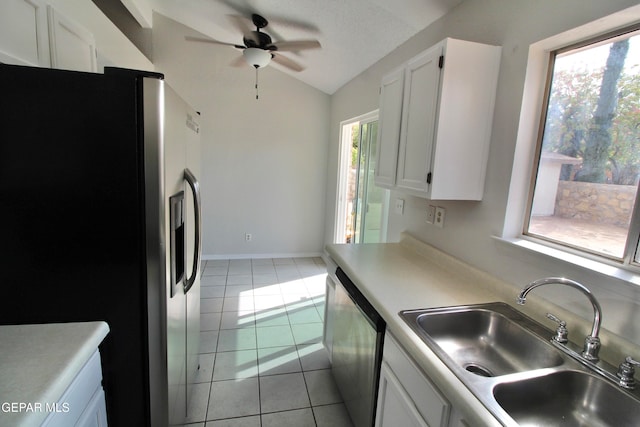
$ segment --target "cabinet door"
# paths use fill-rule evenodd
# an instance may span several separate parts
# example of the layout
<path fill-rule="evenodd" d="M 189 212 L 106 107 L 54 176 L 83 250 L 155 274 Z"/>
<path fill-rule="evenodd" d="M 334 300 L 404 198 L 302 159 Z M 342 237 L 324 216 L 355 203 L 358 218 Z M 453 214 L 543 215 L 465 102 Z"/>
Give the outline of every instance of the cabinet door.
<path fill-rule="evenodd" d="M 414 363 L 408 355 L 400 346 L 391 334 L 387 333 L 385 337 L 383 355 L 383 363 L 386 363 L 388 367 L 410 400 L 420 416 L 427 424 L 433 427 L 443 427 L 448 425 L 451 406 L 447 400 Z"/>
<path fill-rule="evenodd" d="M 41 0 L 1 0 L 0 5 L 0 62 L 14 64 L 46 67 L 50 66 L 49 40 L 48 40 L 46 4 Z"/>
<path fill-rule="evenodd" d="M 99 388 L 94 395 L 74 427 L 107 427 L 106 408 L 105 397 L 103 389 Z"/>
<path fill-rule="evenodd" d="M 398 426 L 409 427 L 429 427 L 417 411 L 413 402 L 387 364 L 383 361 L 381 369 L 378 400 L 375 427 L 394 427 Z"/>
<path fill-rule="evenodd" d="M 329 271 L 326 278 L 326 283 L 325 306 L 323 328 L 323 342 L 324 346 L 327 351 L 330 360 L 331 360 L 333 347 L 333 333 L 335 310 L 334 296 L 336 284 L 333 278 L 335 269 L 333 271 Z"/>
<path fill-rule="evenodd" d="M 396 183 L 397 187 L 420 192 L 425 192 L 429 189 L 427 179 L 431 169 L 433 144 L 439 93 L 440 68 L 439 62 L 442 51 L 442 45 L 437 45 L 411 60 L 407 65 L 405 73 L 405 80 L 404 101 L 397 175 Z"/>
<path fill-rule="evenodd" d="M 93 72 L 97 72 L 97 62 L 94 37 L 90 32 L 78 24 L 62 15 L 57 11 L 51 7 L 48 8 L 49 31 L 49 37 L 51 56 L 51 66 L 54 68 L 80 71 Z"/>
<path fill-rule="evenodd" d="M 444 67 L 441 73 L 440 96 L 435 140 L 437 145 L 433 160 L 433 184 L 429 190 L 430 199 L 481 200 L 483 195 L 487 162 L 491 137 L 495 99 L 501 54 L 501 48 L 472 42 L 451 39 L 447 39 L 444 54 Z"/>
<path fill-rule="evenodd" d="M 383 78 L 380 90 L 379 115 L 377 150 L 377 161 L 374 178 L 376 185 L 389 188 L 395 184 L 402 111 L 404 84 L 404 67 L 389 74 Z"/>
<path fill-rule="evenodd" d="M 460 411 L 455 408 L 452 408 L 452 410 L 450 420 L 448 427 L 470 427 L 472 426 L 468 423 L 467 423 Z"/>
<path fill-rule="evenodd" d="M 98 349 L 91 357 L 78 373 L 67 389 L 56 403 L 46 403 L 48 414 L 41 427 L 65 427 L 69 426 L 86 427 L 107 427 L 106 415 L 105 396 L 101 385 L 102 379 L 101 363 Z"/>

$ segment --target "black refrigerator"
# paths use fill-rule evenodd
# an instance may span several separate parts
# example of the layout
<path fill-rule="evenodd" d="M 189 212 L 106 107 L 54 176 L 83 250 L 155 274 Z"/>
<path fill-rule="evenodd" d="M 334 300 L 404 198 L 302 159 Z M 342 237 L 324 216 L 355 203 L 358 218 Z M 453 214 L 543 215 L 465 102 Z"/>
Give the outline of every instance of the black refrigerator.
<path fill-rule="evenodd" d="M 168 86 L 161 74 L 107 67 L 104 74 L 86 73 L 0 64 L 0 221 L 2 225 L 0 257 L 0 324 L 27 324 L 105 320 L 111 331 L 100 347 L 109 426 L 160 426 L 179 424 L 185 419 L 191 383 L 198 368 L 200 281 L 200 189 L 196 178 L 200 173 L 199 115 Z M 47 354 L 36 355 L 47 364 Z"/>

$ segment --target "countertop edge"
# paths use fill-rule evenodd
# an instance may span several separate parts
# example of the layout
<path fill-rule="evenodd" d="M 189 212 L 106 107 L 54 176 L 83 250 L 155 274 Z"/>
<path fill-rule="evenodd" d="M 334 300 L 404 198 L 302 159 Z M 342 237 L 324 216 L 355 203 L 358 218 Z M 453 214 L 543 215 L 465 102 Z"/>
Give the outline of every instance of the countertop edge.
<path fill-rule="evenodd" d="M 440 359 L 400 318 L 398 307 L 392 308 L 390 302 L 385 300 L 377 285 L 371 286 L 373 276 L 377 275 L 376 268 L 385 269 L 381 264 L 363 274 L 362 266 L 368 261 L 386 259 L 391 263 L 400 261 L 399 269 L 412 265 L 420 270 L 427 271 L 433 268 L 443 268 L 443 264 L 457 263 L 461 262 L 440 252 L 431 254 L 431 249 L 414 242 L 411 238 L 407 238 L 401 243 L 393 243 L 373 245 L 327 245 L 326 249 L 331 257 L 343 270 L 386 321 L 388 330 L 417 364 L 457 410 L 462 413 L 466 421 L 476 426 L 498 426 L 502 425 L 466 386 L 462 383 Z M 444 305 L 451 305 L 503 301 L 499 291 L 495 289 L 495 282 L 481 286 L 480 292 L 462 301 L 454 297 Z M 413 306 L 407 306 L 401 309 L 426 308 L 421 306 L 420 300 L 416 299 Z M 471 270 L 459 272 L 464 275 L 477 273 Z M 383 275 L 376 280 L 386 280 Z M 394 271 L 387 271 L 387 275 L 392 275 Z M 436 257 L 430 259 L 430 255 Z"/>
<path fill-rule="evenodd" d="M 65 370 L 61 372 L 59 380 L 55 386 L 57 388 L 49 393 L 54 402 L 61 398 L 63 394 L 80 371 L 89 360 L 93 354 L 97 351 L 100 344 L 108 334 L 109 328 L 106 322 L 100 321 L 98 322 L 83 322 L 83 325 L 87 326 L 87 335 L 84 341 Z M 42 400 L 45 401 L 52 401 L 50 400 Z"/>
<path fill-rule="evenodd" d="M 572 336 L 577 337 L 586 336 L 592 328 L 592 319 L 583 317 L 538 295 L 530 295 L 525 306 L 516 304 L 516 298 L 521 288 L 477 268 L 403 232 L 399 243 L 361 244 L 328 244 L 325 249 L 334 262 L 339 265 L 386 321 L 390 332 L 439 389 L 449 397 L 450 402 L 475 426 L 487 426 L 502 425 L 411 329 L 400 317 L 398 313 L 404 310 L 495 302 L 504 302 L 541 324 L 548 322 L 544 314 L 551 311 L 572 325 Z M 638 354 L 640 347 L 602 327 L 599 334 L 603 345 L 599 357 L 614 367 L 629 354 Z"/>
<path fill-rule="evenodd" d="M 20 334 L 20 338 L 25 341 L 40 340 L 47 340 L 49 345 L 64 349 L 61 353 L 65 355 L 65 359 L 53 361 L 49 359 L 42 360 L 43 364 L 53 364 L 61 367 L 54 375 L 50 377 L 46 384 L 38 384 L 38 388 L 29 388 L 29 382 L 25 381 L 28 385 L 23 389 L 5 391 L 0 383 L 2 404 L 8 403 L 41 404 L 58 402 L 80 371 L 98 349 L 100 344 L 109 332 L 109 327 L 105 321 L 95 321 L 33 325 L 12 325 L 0 326 L 0 332 L 5 339 L 14 334 Z M 38 426 L 50 415 L 44 410 L 38 410 L 15 412 L 2 410 L 0 414 L 0 426 Z M 40 342 L 33 346 L 26 345 L 14 347 L 14 355 L 6 355 L 7 350 L 4 357 L 9 358 L 13 356 L 11 367 L 16 370 L 16 361 L 20 356 L 19 351 L 27 351 L 39 347 Z M 18 366 L 13 378 L 5 383 L 15 385 L 20 371 Z M 39 374 L 35 372 L 23 372 L 23 377 Z M 74 338 L 72 343 L 67 342 L 69 337 Z M 24 360 L 29 361 L 28 355 L 24 355 Z"/>

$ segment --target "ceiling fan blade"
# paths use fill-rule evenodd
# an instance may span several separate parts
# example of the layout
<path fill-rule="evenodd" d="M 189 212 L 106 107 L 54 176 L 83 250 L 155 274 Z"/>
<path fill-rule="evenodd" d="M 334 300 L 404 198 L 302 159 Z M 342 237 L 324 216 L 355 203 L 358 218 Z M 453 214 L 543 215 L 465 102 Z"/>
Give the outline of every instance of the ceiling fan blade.
<path fill-rule="evenodd" d="M 299 72 L 304 70 L 304 67 L 292 60 L 281 55 L 277 54 L 277 52 L 273 52 L 273 56 L 272 60 L 280 65 L 281 65 L 292 70 L 293 71 Z"/>
<path fill-rule="evenodd" d="M 254 3 L 260 3 L 255 1 L 245 0 L 217 0 L 222 3 L 239 14 L 246 17 L 250 17 L 252 14 L 257 13 L 267 18 L 271 24 L 275 24 L 278 26 L 283 26 L 299 30 L 317 33 L 319 30 L 315 25 L 309 22 L 299 20 L 295 20 L 289 17 L 278 15 L 269 14 L 267 15 L 258 10 L 251 6 Z"/>
<path fill-rule="evenodd" d="M 296 51 L 321 48 L 321 44 L 316 40 L 300 40 L 296 41 L 283 41 L 274 43 L 278 51 Z"/>
<path fill-rule="evenodd" d="M 249 24 L 249 22 L 246 17 L 238 15 L 227 15 L 230 22 L 235 26 L 237 30 L 244 34 L 254 30 Z"/>
<path fill-rule="evenodd" d="M 249 21 L 245 17 L 237 15 L 228 15 L 229 20 L 230 20 L 237 30 L 239 30 L 243 37 L 243 41 L 246 47 L 260 46 L 260 39 L 258 34 L 256 34 L 255 28 L 253 28 L 249 25 Z"/>
<path fill-rule="evenodd" d="M 233 67 L 238 68 L 248 65 L 248 64 L 243 56 L 239 56 L 230 63 L 229 65 Z"/>
<path fill-rule="evenodd" d="M 234 48 L 244 49 L 244 46 L 219 41 L 214 39 L 204 38 L 189 36 L 185 36 L 185 40 L 205 43 L 222 45 L 236 47 Z"/>

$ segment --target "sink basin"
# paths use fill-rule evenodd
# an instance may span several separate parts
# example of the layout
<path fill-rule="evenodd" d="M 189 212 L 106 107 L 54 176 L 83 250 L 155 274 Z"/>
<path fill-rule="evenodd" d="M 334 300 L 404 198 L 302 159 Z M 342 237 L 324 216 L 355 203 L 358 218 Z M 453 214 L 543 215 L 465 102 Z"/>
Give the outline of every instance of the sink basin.
<path fill-rule="evenodd" d="M 530 332 L 531 329 L 542 329 L 543 336 L 551 336 L 552 332 L 542 327 L 506 304 L 500 303 L 493 303 L 476 306 L 467 306 L 438 309 L 417 310 L 402 312 L 401 316 L 422 338 L 436 352 L 446 363 L 447 359 L 467 371 L 480 376 L 493 377 L 537 369 L 558 366 L 564 362 L 560 353 L 537 335 Z"/>
<path fill-rule="evenodd" d="M 553 331 L 536 322 L 509 305 L 496 303 L 401 311 L 400 316 L 423 341 L 504 426 L 640 426 L 640 390 L 626 391 L 615 384 L 615 367 L 603 364 L 597 366 L 614 377 L 608 380 L 571 356 L 550 342 Z"/>
<path fill-rule="evenodd" d="M 570 426 L 625 426 L 638 425 L 640 421 L 640 402 L 631 397 L 605 380 L 584 372 L 574 371 L 559 371 L 549 375 L 511 382 L 498 384 L 492 393 L 499 404 L 519 425 Z"/>

